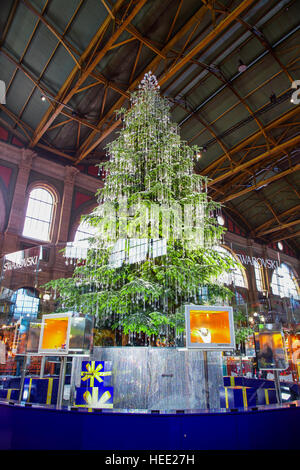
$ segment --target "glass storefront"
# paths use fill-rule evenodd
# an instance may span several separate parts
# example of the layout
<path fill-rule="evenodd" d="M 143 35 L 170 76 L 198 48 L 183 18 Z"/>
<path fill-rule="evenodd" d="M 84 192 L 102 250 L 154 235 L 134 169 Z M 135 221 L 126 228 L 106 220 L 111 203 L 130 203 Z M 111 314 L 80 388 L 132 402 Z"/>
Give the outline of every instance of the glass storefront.
<path fill-rule="evenodd" d="M 281 324 L 287 358 L 287 366 L 277 372 L 259 368 L 253 333 L 238 342 L 235 349 L 227 352 L 215 351 L 190 350 L 186 347 L 185 334 L 167 326 L 159 335 L 148 335 L 144 333 L 125 333 L 120 327 L 114 328 L 109 322 L 99 327 L 93 316 L 82 313 L 82 306 L 79 301 L 76 309 L 68 311 L 58 304 L 58 293 L 43 286 L 54 278 L 71 277 L 75 266 L 84 262 L 87 255 L 86 245 L 80 242 L 53 246 L 45 245 L 7 255 L 0 260 L 0 399 L 51 406 L 111 407 L 125 409 L 226 409 L 239 403 L 242 407 L 258 404 L 268 404 L 299 399 L 300 347 L 300 324 L 296 322 L 299 307 L 295 298 L 274 297 L 256 313 L 250 302 L 246 283 L 231 285 L 234 295 L 231 302 L 234 313 L 244 327 L 262 324 L 262 315 L 270 310 L 270 305 L 280 301 L 281 313 L 287 320 Z M 71 321 L 68 336 L 68 351 L 56 353 L 55 345 L 42 353 L 40 339 L 46 320 L 54 314 L 58 316 L 63 314 Z M 255 399 L 242 395 L 242 399 L 237 398 L 240 388 L 261 388 L 275 390 L 275 380 L 279 383 L 279 394 L 266 393 L 263 399 L 254 391 Z M 131 246 L 130 257 L 143 255 L 142 247 Z M 164 246 L 155 244 L 156 256 L 163 254 Z M 201 289 L 201 298 L 205 304 L 206 295 L 205 288 Z M 99 396 L 93 381 L 99 386 L 104 386 Z M 242 282 L 244 274 L 231 278 Z M 236 396 L 230 397 L 232 391 Z M 265 314 L 265 324 L 268 318 Z"/>

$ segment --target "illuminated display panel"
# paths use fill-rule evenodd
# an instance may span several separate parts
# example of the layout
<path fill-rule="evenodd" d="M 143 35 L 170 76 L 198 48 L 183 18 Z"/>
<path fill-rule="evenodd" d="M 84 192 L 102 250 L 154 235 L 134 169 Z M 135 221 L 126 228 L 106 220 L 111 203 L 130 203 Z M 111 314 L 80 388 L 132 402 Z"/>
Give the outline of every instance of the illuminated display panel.
<path fill-rule="evenodd" d="M 188 348 L 194 348 L 206 350 L 218 349 L 221 350 L 230 350 L 235 349 L 235 345 L 233 319 L 233 312 L 231 307 L 207 306 L 201 306 L 191 305 L 186 307 L 186 344 Z"/>
<path fill-rule="evenodd" d="M 264 330 L 258 333 L 255 333 L 255 345 L 258 364 L 258 368 L 261 370 L 286 370 L 288 367 L 287 353 L 285 348 L 283 335 L 281 331 L 270 331 Z"/>
<path fill-rule="evenodd" d="M 71 314 L 51 314 L 49 315 L 43 315 L 40 339 L 39 346 L 39 354 L 46 354 L 61 355 L 68 354 L 71 320 Z"/>

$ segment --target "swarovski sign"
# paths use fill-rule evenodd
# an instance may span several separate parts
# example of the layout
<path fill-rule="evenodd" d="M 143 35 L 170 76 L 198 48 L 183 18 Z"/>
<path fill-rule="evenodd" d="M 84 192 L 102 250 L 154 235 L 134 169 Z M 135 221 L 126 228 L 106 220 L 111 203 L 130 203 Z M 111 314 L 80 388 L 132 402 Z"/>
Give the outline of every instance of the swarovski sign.
<path fill-rule="evenodd" d="M 3 271 L 15 270 L 18 269 L 25 268 L 37 265 L 39 257 L 38 255 L 34 256 L 27 257 L 17 261 L 6 261 L 3 266 Z"/>
<path fill-rule="evenodd" d="M 257 257 L 241 254 L 236 253 L 236 255 L 240 261 L 243 265 L 248 265 L 264 267 L 268 269 L 275 269 L 279 267 L 279 262 L 276 260 L 268 259 L 270 258 L 266 259 L 259 257 Z"/>

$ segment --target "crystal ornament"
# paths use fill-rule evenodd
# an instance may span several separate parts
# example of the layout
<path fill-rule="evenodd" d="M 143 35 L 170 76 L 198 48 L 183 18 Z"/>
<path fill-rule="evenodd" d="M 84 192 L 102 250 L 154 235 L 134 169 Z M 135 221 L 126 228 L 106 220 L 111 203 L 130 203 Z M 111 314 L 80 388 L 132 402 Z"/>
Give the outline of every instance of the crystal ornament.
<path fill-rule="evenodd" d="M 176 338 L 181 338 L 184 330 L 184 319 L 181 308 L 186 303 L 198 303 L 201 286 L 211 286 L 212 298 L 228 295 L 228 291 L 214 281 L 226 268 L 221 258 L 212 248 L 219 243 L 224 229 L 216 221 L 216 213 L 221 207 L 207 195 L 207 179 L 194 172 L 194 158 L 198 148 L 188 146 L 180 137 L 177 125 L 171 121 L 169 101 L 160 96 L 158 81 L 150 70 L 144 77 L 136 91 L 131 94 L 131 106 L 128 110 L 122 109 L 117 113 L 122 117 L 122 127 L 116 139 L 107 146 L 108 161 L 102 166 L 106 176 L 105 185 L 98 193 L 99 205 L 87 219 L 97 228 L 97 234 L 89 248 L 84 263 L 77 263 L 72 279 L 53 281 L 67 310 L 77 309 L 83 313 L 93 313 L 96 317 L 96 326 L 121 330 L 123 334 L 135 332 L 144 335 L 145 344 L 150 344 L 161 331 L 168 343 L 173 344 Z"/>

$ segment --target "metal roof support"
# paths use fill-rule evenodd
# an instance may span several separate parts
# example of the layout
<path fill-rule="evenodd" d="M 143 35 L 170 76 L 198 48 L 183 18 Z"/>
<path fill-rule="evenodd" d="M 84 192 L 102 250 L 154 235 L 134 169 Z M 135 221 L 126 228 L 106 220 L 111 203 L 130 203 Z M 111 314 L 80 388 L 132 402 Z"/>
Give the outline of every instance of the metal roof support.
<path fill-rule="evenodd" d="M 61 112 L 64 107 L 69 101 L 76 92 L 76 91 L 85 81 L 106 53 L 115 42 L 125 29 L 127 25 L 128 25 L 141 9 L 147 0 L 139 0 L 138 2 L 131 12 L 119 27 L 113 34 L 102 49 L 96 53 L 95 57 L 89 65 L 85 69 L 80 76 L 75 84 L 62 100 L 62 104 L 59 104 L 49 119 L 45 122 L 43 124 L 40 128 L 36 130 L 35 135 L 32 142 L 31 141 L 30 147 L 34 147 L 38 142 L 43 135 L 47 130 L 55 119 Z"/>
<path fill-rule="evenodd" d="M 229 14 L 209 33 L 183 58 L 169 69 L 167 73 L 163 75 L 163 77 L 158 80 L 160 86 L 164 84 L 167 80 L 177 72 L 192 58 L 202 49 L 206 47 L 209 43 L 215 39 L 219 33 L 229 26 L 236 18 L 239 15 L 244 11 L 251 6 L 254 0 L 244 0 Z M 100 142 L 98 139 L 88 148 L 86 143 L 85 146 L 80 155 L 78 156 L 77 163 L 87 156 Z M 94 136 L 90 136 L 87 140 L 91 141 Z M 103 123 L 104 122 L 99 122 L 99 128 Z M 100 135 L 99 139 L 103 140 Z M 203 11 L 203 15 L 207 10 Z"/>

